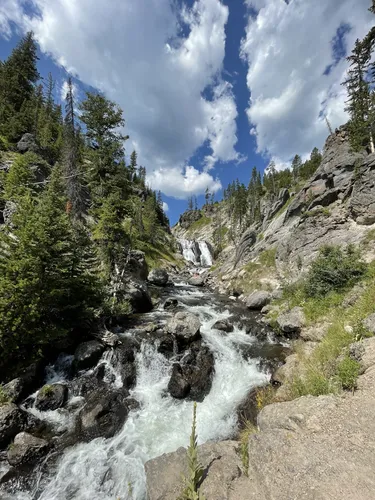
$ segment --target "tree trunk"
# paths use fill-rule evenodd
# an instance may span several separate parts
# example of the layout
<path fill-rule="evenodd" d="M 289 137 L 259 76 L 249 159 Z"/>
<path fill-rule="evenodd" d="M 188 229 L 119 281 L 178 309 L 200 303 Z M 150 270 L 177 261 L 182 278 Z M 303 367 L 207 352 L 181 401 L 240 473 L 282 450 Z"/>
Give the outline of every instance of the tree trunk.
<path fill-rule="evenodd" d="M 370 133 L 370 147 L 371 153 L 374 153 L 375 151 L 374 144 L 373 135 L 371 131 Z"/>

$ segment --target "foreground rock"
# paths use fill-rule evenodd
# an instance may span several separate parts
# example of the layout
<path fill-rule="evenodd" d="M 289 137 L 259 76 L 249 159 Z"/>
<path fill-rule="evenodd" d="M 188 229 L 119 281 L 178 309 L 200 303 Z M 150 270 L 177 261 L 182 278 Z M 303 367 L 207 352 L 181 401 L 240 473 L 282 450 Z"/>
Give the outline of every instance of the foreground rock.
<path fill-rule="evenodd" d="M 176 313 L 174 317 L 167 323 L 166 328 L 167 333 L 172 334 L 177 340 L 180 346 L 187 345 L 196 340 L 201 339 L 200 330 L 201 324 L 199 318 L 193 314 L 188 312 L 181 311 Z"/>
<path fill-rule="evenodd" d="M 168 282 L 169 278 L 169 276 L 166 270 L 162 269 L 154 269 L 149 273 L 148 277 L 148 281 L 152 284 L 158 286 L 166 286 Z"/>
<path fill-rule="evenodd" d="M 6 447 L 15 436 L 20 432 L 24 430 L 27 424 L 28 418 L 27 413 L 20 409 L 14 404 L 11 403 L 0 406 L 0 449 Z"/>
<path fill-rule="evenodd" d="M 234 328 L 233 324 L 228 320 L 227 319 L 223 319 L 216 322 L 212 327 L 212 329 L 214 329 L 228 333 L 233 332 Z"/>
<path fill-rule="evenodd" d="M 35 405 L 38 410 L 45 411 L 50 411 L 55 410 L 61 407 L 66 403 L 68 396 L 68 389 L 66 385 L 62 384 L 55 384 L 51 385 L 47 385 L 42 387 L 38 393 L 36 398 Z"/>
<path fill-rule="evenodd" d="M 199 448 L 199 459 L 202 465 L 205 470 L 204 481 L 200 490 L 207 500 L 219 500 L 229 498 L 230 488 L 235 478 L 240 478 L 242 464 L 236 449 L 239 446 L 237 442 L 228 441 L 217 443 L 207 443 Z M 175 500 L 183 493 L 183 482 L 181 478 L 181 474 L 188 475 L 186 453 L 186 448 L 179 448 L 176 452 L 163 455 L 150 461 L 145 464 L 148 500 Z"/>
<path fill-rule="evenodd" d="M 146 285 L 140 281 L 133 281 L 128 283 L 125 291 L 123 291 L 123 298 L 129 302 L 134 313 L 145 313 L 151 311 L 153 306 L 151 296 Z"/>
<path fill-rule="evenodd" d="M 84 342 L 78 346 L 75 352 L 73 364 L 75 370 L 78 371 L 86 369 L 91 368 L 97 364 L 101 356 L 104 351 L 104 346 L 99 342 L 95 340 Z"/>
<path fill-rule="evenodd" d="M 365 328 L 373 334 L 375 335 L 375 313 L 367 317 L 363 322 Z"/>
<path fill-rule="evenodd" d="M 33 463 L 41 459 L 48 451 L 50 446 L 46 440 L 38 438 L 26 432 L 22 432 L 17 434 L 12 444 L 9 448 L 7 454 L 7 458 L 10 465 L 17 466 Z"/>
<path fill-rule="evenodd" d="M 178 304 L 178 300 L 175 298 L 171 297 L 167 299 L 164 304 L 163 307 L 165 310 L 171 310 L 177 308 Z"/>
<path fill-rule="evenodd" d="M 102 437 L 109 438 L 114 436 L 122 427 L 128 414 L 128 409 L 124 400 L 124 394 L 119 391 L 111 391 L 108 387 L 104 387 L 97 391 L 90 394 L 85 405 L 79 415 L 79 430 L 81 435 L 84 440 L 88 441 L 98 437 Z"/>
<path fill-rule="evenodd" d="M 246 300 L 246 304 L 249 310 L 260 310 L 270 302 L 272 298 L 272 296 L 269 292 L 265 291 L 254 291 Z"/>

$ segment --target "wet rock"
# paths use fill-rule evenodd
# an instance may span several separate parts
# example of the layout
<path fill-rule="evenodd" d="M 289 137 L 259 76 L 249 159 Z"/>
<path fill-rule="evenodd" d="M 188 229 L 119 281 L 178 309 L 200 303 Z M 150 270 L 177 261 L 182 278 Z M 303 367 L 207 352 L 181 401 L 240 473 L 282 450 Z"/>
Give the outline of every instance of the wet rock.
<path fill-rule="evenodd" d="M 171 396 L 178 399 L 183 399 L 189 394 L 190 390 L 190 385 L 184 376 L 184 374 L 181 365 L 176 362 L 173 366 L 172 372 L 170 380 L 168 384 L 168 390 Z"/>
<path fill-rule="evenodd" d="M 280 328 L 284 333 L 289 334 L 299 334 L 302 328 L 305 324 L 305 317 L 302 308 L 298 307 L 294 307 L 293 309 L 278 316 L 277 321 Z"/>
<path fill-rule="evenodd" d="M 45 440 L 34 436 L 26 432 L 22 432 L 17 434 L 13 442 L 8 449 L 7 458 L 10 465 L 15 466 L 25 465 L 36 462 L 42 458 L 48 451 L 50 447 L 49 443 Z"/>
<path fill-rule="evenodd" d="M 130 343 L 126 343 L 124 340 L 124 344 L 115 349 L 113 357 L 113 363 L 116 370 L 120 373 L 124 388 L 129 389 L 134 387 L 136 382 L 136 372 L 134 346 Z"/>
<path fill-rule="evenodd" d="M 375 335 L 375 313 L 367 317 L 363 322 L 364 327 L 373 334 Z"/>
<path fill-rule="evenodd" d="M 212 329 L 214 329 L 228 333 L 233 332 L 234 328 L 233 324 L 228 320 L 227 319 L 223 319 L 216 322 L 212 327 Z"/>
<path fill-rule="evenodd" d="M 9 396 L 13 403 L 17 403 L 19 402 L 28 395 L 36 390 L 43 383 L 44 373 L 43 367 L 41 363 L 33 363 L 20 371 L 18 374 L 19 376 L 6 384 L 4 384 L 4 390 Z"/>
<path fill-rule="evenodd" d="M 39 149 L 36 143 L 34 135 L 29 133 L 25 133 L 17 144 L 17 150 L 21 153 L 25 153 L 29 151 L 33 152 L 37 152 Z"/>
<path fill-rule="evenodd" d="M 151 311 L 153 307 L 151 296 L 145 283 L 138 281 L 139 282 L 134 281 L 127 283 L 126 289 L 123 293 L 125 300 L 128 300 L 131 306 L 134 313 L 145 313 Z"/>
<path fill-rule="evenodd" d="M 204 285 L 204 281 L 202 277 L 200 276 L 194 276 L 190 278 L 188 282 L 189 284 L 190 285 L 198 287 L 203 287 Z"/>
<path fill-rule="evenodd" d="M 104 351 L 104 346 L 99 342 L 95 340 L 85 342 L 79 345 L 75 351 L 73 365 L 75 370 L 78 371 L 90 368 L 96 365 L 101 357 Z"/>
<path fill-rule="evenodd" d="M 62 384 L 55 384 L 51 385 L 46 385 L 42 387 L 38 393 L 36 398 L 35 405 L 38 410 L 45 411 L 50 411 L 55 410 L 62 407 L 66 403 L 68 396 L 68 389 L 66 385 Z"/>
<path fill-rule="evenodd" d="M 187 345 L 201 337 L 200 332 L 201 323 L 198 317 L 191 313 L 183 311 L 176 313 L 174 317 L 167 323 L 166 328 L 167 333 L 171 334 L 177 339 L 178 343 L 182 346 Z"/>
<path fill-rule="evenodd" d="M 24 430 L 28 425 L 29 418 L 27 413 L 19 408 L 13 403 L 9 403 L 4 405 L 0 406 L 0 449 L 6 447 L 17 434 Z"/>
<path fill-rule="evenodd" d="M 260 310 L 266 305 L 270 302 L 272 297 L 270 293 L 266 291 L 254 291 L 246 300 L 246 304 L 248 309 L 253 310 Z"/>
<path fill-rule="evenodd" d="M 159 344 L 157 348 L 158 352 L 162 354 L 167 358 L 169 358 L 173 356 L 174 352 L 174 340 L 172 336 L 170 335 L 164 335 L 159 339 Z"/>
<path fill-rule="evenodd" d="M 175 298 L 168 298 L 165 302 L 163 306 L 164 309 L 166 310 L 170 310 L 175 309 L 178 305 L 178 300 Z"/>
<path fill-rule="evenodd" d="M 83 439 L 88 441 L 98 437 L 102 437 L 109 438 L 114 436 L 122 427 L 128 414 L 128 409 L 125 402 L 123 393 L 119 391 L 112 391 L 107 388 L 103 388 L 90 394 L 85 405 L 79 413 L 79 430 Z"/>
<path fill-rule="evenodd" d="M 152 284 L 158 286 L 166 286 L 168 282 L 169 278 L 169 276 L 166 270 L 162 269 L 154 269 L 149 273 L 148 277 L 148 281 Z"/>

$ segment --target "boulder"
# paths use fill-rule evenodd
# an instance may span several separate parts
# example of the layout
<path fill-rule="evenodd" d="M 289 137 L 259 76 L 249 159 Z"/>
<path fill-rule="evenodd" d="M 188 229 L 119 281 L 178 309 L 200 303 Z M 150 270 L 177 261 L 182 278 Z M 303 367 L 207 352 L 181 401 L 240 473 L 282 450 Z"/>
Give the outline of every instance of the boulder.
<path fill-rule="evenodd" d="M 216 443 L 210 442 L 198 447 L 198 457 L 204 471 L 200 492 L 208 500 L 225 500 L 231 498 L 230 494 L 233 481 L 242 475 L 242 465 L 240 457 L 237 452 L 238 442 L 224 441 Z M 181 478 L 189 475 L 186 448 L 179 448 L 176 452 L 162 455 L 145 463 L 147 490 L 147 500 L 174 500 L 181 497 L 184 487 L 184 483 Z M 250 485 L 248 492 L 252 490 Z M 242 498 L 251 498 L 247 496 Z"/>
<path fill-rule="evenodd" d="M 195 315 L 188 312 L 182 311 L 176 313 L 172 319 L 167 323 L 166 328 L 167 333 L 172 334 L 177 340 L 180 345 L 187 345 L 201 337 L 200 330 L 201 324 L 199 318 Z"/>
<path fill-rule="evenodd" d="M 375 335 L 375 313 L 367 317 L 363 322 L 364 327 L 373 334 Z"/>
<path fill-rule="evenodd" d="M 86 369 L 91 368 L 97 364 L 102 355 L 104 351 L 104 346 L 99 342 L 95 340 L 91 340 L 80 344 L 75 351 L 73 365 L 75 370 L 78 371 Z"/>
<path fill-rule="evenodd" d="M 25 153 L 29 151 L 33 152 L 37 152 L 39 148 L 38 147 L 36 143 L 34 135 L 29 133 L 25 133 L 17 144 L 17 150 L 21 153 Z"/>
<path fill-rule="evenodd" d="M 189 382 L 185 379 L 183 371 L 181 365 L 176 362 L 173 366 L 171 377 L 168 384 L 168 391 L 172 397 L 178 399 L 182 399 L 186 397 L 190 391 L 190 386 Z"/>
<path fill-rule="evenodd" d="M 13 403 L 9 403 L 4 405 L 0 406 L 0 449 L 6 447 L 15 436 L 26 428 L 28 424 L 28 414 L 24 411 L 19 408 Z"/>
<path fill-rule="evenodd" d="M 145 283 L 138 281 L 133 280 L 127 284 L 126 288 L 123 293 L 124 299 L 129 302 L 134 313 L 145 313 L 151 311 L 153 307 L 151 296 Z"/>
<path fill-rule="evenodd" d="M 35 405 L 38 410 L 45 411 L 50 411 L 55 410 L 62 407 L 66 403 L 68 396 L 68 389 L 66 385 L 62 384 L 55 384 L 51 385 L 46 385 L 42 387 L 38 393 L 36 398 Z"/>
<path fill-rule="evenodd" d="M 174 345 L 175 341 L 171 335 L 163 335 L 158 341 L 158 345 L 157 349 L 159 353 L 163 354 L 168 359 L 173 356 L 174 352 Z"/>
<path fill-rule="evenodd" d="M 228 320 L 226 319 L 221 319 L 223 320 L 218 320 L 212 327 L 212 329 L 214 329 L 228 333 L 233 332 L 234 328 L 233 324 Z"/>
<path fill-rule="evenodd" d="M 158 286 L 166 286 L 168 282 L 169 278 L 169 276 L 166 270 L 162 269 L 154 269 L 149 273 L 148 277 L 148 281 L 152 284 Z"/>
<path fill-rule="evenodd" d="M 178 305 L 178 300 L 175 298 L 168 298 L 165 302 L 163 306 L 164 309 L 167 310 L 175 309 Z"/>
<path fill-rule="evenodd" d="M 108 387 L 104 387 L 97 391 L 93 392 L 88 396 L 86 404 L 79 413 L 79 430 L 82 436 L 83 440 L 88 441 L 98 437 L 102 437 L 109 438 L 114 436 L 122 427 L 128 414 L 128 409 L 122 392 L 118 391 L 111 391 Z"/>
<path fill-rule="evenodd" d="M 266 291 L 254 291 L 246 300 L 246 305 L 248 309 L 253 310 L 260 310 L 266 305 L 270 302 L 272 297 L 270 293 Z"/>
<path fill-rule="evenodd" d="M 20 466 L 36 462 L 42 458 L 48 451 L 50 447 L 49 443 L 45 440 L 34 436 L 26 432 L 17 433 L 13 443 L 8 447 L 7 457 L 9 464 L 13 466 Z"/>
<path fill-rule="evenodd" d="M 136 381 L 135 351 L 134 353 L 135 346 L 131 342 L 124 340 L 123 344 L 119 346 L 113 351 L 113 355 L 112 362 L 116 370 L 120 375 L 123 383 L 123 387 L 127 389 L 134 388 Z"/>
<path fill-rule="evenodd" d="M 305 318 L 302 307 L 294 307 L 294 308 L 286 312 L 279 315 L 277 319 L 277 323 L 282 331 L 287 334 L 299 334 L 302 328 L 305 324 Z"/>
<path fill-rule="evenodd" d="M 189 284 L 190 285 L 198 287 L 203 287 L 204 285 L 204 281 L 202 277 L 200 276 L 192 276 L 189 280 L 188 282 Z"/>
<path fill-rule="evenodd" d="M 125 268 L 126 273 L 131 275 L 135 279 L 145 281 L 148 275 L 148 266 L 146 261 L 144 252 L 137 250 L 131 250 L 128 254 L 126 263 Z"/>

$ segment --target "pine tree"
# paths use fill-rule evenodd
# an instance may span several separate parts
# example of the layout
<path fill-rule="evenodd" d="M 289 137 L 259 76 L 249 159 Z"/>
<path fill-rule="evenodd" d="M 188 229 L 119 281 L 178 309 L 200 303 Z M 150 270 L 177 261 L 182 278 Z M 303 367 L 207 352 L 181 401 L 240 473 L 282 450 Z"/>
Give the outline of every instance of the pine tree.
<path fill-rule="evenodd" d="M 137 169 L 137 154 L 135 150 L 131 153 L 130 160 L 130 164 L 129 168 L 130 172 L 130 180 L 133 180 L 135 174 Z"/>
<path fill-rule="evenodd" d="M 208 206 L 210 197 L 210 193 L 208 187 L 206 187 L 205 194 L 205 206 Z"/>
<path fill-rule="evenodd" d="M 301 157 L 297 154 L 293 159 L 291 167 L 292 169 L 293 178 L 294 182 L 298 182 L 300 173 L 300 170 L 302 165 L 302 161 Z"/>
<path fill-rule="evenodd" d="M 190 196 L 188 199 L 188 210 L 190 211 L 194 210 L 194 205 L 193 196 Z"/>

